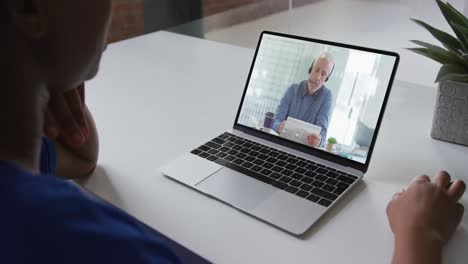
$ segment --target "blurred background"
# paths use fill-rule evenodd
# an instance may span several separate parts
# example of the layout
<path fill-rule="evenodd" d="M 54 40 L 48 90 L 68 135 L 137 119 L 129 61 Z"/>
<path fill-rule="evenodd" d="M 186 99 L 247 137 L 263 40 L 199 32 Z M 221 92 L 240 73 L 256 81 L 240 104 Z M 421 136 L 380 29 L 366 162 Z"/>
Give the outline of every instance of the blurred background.
<path fill-rule="evenodd" d="M 408 40 L 415 39 L 435 44 L 439 44 L 422 28 L 411 22 L 409 18 L 418 18 L 441 30 L 452 32 L 433 0 L 113 0 L 113 22 L 109 41 L 114 42 L 161 30 L 171 31 L 187 35 L 249 48 L 255 48 L 260 32 L 269 30 L 381 49 L 394 51 L 400 54 L 402 57 L 396 79 L 435 87 L 434 80 L 440 65 L 404 49 L 415 46 Z M 466 15 L 468 10 L 468 0 L 447 0 Z"/>
<path fill-rule="evenodd" d="M 110 38 L 110 42 L 113 42 L 164 29 L 170 29 L 177 32 L 200 37 L 204 37 L 213 32 L 258 19 L 269 15 L 286 11 L 292 8 L 320 1 L 321 0 L 302 0 L 298 1 L 280 0 L 113 0 L 113 24 Z M 205 21 L 196 21 L 201 19 L 205 17 Z M 216 38 L 215 34 L 211 37 Z"/>

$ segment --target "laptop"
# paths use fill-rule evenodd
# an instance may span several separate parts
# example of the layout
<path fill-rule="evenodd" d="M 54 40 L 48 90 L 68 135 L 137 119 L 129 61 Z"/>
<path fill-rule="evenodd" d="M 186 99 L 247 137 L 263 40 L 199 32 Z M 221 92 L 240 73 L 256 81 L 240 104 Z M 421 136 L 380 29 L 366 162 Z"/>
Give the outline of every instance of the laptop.
<path fill-rule="evenodd" d="M 273 32 L 263 31 L 260 37 L 234 123 L 232 128 L 182 155 L 160 168 L 161 174 L 294 235 L 302 235 L 329 210 L 338 203 L 362 180 L 368 168 L 399 60 L 399 55 L 392 52 Z"/>

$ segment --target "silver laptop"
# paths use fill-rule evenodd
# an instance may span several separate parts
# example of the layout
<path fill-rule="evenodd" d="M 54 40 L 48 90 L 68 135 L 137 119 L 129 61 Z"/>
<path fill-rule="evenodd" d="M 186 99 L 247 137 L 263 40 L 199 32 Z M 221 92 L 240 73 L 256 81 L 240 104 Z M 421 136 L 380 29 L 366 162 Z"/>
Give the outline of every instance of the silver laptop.
<path fill-rule="evenodd" d="M 164 175 L 277 227 L 295 235 L 301 235 L 360 182 L 368 168 L 371 157 L 399 60 L 399 55 L 391 52 L 266 31 L 261 34 L 233 128 L 177 158 L 159 169 Z"/>

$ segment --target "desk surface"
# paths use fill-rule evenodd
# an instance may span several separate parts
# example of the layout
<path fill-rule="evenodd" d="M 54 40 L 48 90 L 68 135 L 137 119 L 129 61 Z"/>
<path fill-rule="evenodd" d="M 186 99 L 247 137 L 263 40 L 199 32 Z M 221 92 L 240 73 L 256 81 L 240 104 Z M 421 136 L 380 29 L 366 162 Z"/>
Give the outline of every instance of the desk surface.
<path fill-rule="evenodd" d="M 468 148 L 431 139 L 429 135 L 435 98 L 435 87 L 427 87 L 397 81 L 394 86 L 369 170 L 362 185 L 351 193 L 346 201 L 341 202 L 301 239 L 296 238 L 166 178 L 158 172 L 158 167 L 182 153 L 231 128 L 245 83 L 253 54 L 252 50 L 166 32 L 158 32 L 109 46 L 103 58 L 100 75 L 88 85 L 87 102 L 95 118 L 100 135 L 101 151 L 98 168 L 95 173 L 82 184 L 87 188 L 166 235 L 211 261 L 220 263 L 388 263 L 393 249 L 393 237 L 387 223 L 385 207 L 392 195 L 415 175 L 424 173 L 431 174 L 440 169 L 446 169 L 456 176 L 468 180 L 466 157 Z M 445 263 L 465 263 L 468 258 L 468 251 L 464 249 L 468 243 L 467 217 L 445 250 Z"/>

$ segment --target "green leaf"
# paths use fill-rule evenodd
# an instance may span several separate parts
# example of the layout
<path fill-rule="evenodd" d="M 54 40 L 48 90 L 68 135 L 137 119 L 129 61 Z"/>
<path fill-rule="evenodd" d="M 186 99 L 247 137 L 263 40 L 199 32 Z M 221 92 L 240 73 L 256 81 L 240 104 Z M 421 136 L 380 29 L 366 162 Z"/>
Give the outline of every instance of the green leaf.
<path fill-rule="evenodd" d="M 463 56 L 458 54 L 459 53 L 454 53 L 446 50 L 441 47 L 427 43 L 422 41 L 414 40 L 409 40 L 412 42 L 416 44 L 429 49 L 439 54 L 448 53 L 452 60 L 452 64 L 457 64 L 468 68 L 468 55 L 466 59 L 465 60 Z M 461 53 L 464 54 L 468 54 L 466 53 Z"/>
<path fill-rule="evenodd" d="M 417 40 L 409 40 L 412 42 L 423 47 L 440 51 L 441 52 L 449 52 L 441 47 L 425 42 Z"/>
<path fill-rule="evenodd" d="M 468 28 L 466 28 L 466 26 L 461 25 L 457 23 L 452 23 L 450 24 L 454 29 L 455 27 L 461 36 L 457 37 L 462 41 L 462 43 L 465 48 L 465 49 L 463 50 L 468 51 Z"/>
<path fill-rule="evenodd" d="M 448 23 L 451 27 L 454 32 L 457 36 L 459 40 L 462 40 L 462 45 L 463 47 L 466 52 L 468 48 L 468 44 L 464 38 L 463 33 L 460 32 L 458 28 L 454 27 L 453 24 L 457 24 L 466 25 L 468 26 L 468 21 L 465 16 L 464 16 L 454 8 L 443 2 L 439 0 L 436 0 L 437 3 L 443 15 Z"/>
<path fill-rule="evenodd" d="M 467 82 L 468 80 L 468 71 L 462 67 L 458 66 L 460 65 L 455 65 L 447 64 L 441 67 L 436 78 L 435 82 L 439 82 L 447 80 L 453 80 L 462 81 L 466 79 Z"/>
<path fill-rule="evenodd" d="M 448 75 L 444 75 L 443 78 L 436 79 L 435 83 L 436 82 L 440 82 L 448 80 L 453 81 L 459 82 L 468 83 L 468 74 L 446 74 Z"/>
<path fill-rule="evenodd" d="M 464 60 L 451 52 L 436 46 L 438 48 L 432 49 L 434 48 L 408 48 L 408 51 L 409 50 L 424 56 L 436 61 L 442 64 L 455 64 L 462 65 L 464 64 Z"/>
<path fill-rule="evenodd" d="M 468 19 L 465 15 L 460 12 L 449 3 L 447 2 L 446 4 L 454 14 L 455 15 L 457 16 L 457 20 L 458 20 L 462 23 L 457 23 L 463 25 L 468 28 Z"/>
<path fill-rule="evenodd" d="M 464 60 L 466 65 L 468 65 L 468 53 L 463 52 L 462 55 L 462 56 Z"/>
<path fill-rule="evenodd" d="M 444 47 L 455 52 L 459 52 L 460 50 L 464 50 L 464 49 L 461 43 L 454 37 L 447 33 L 435 28 L 431 26 L 426 23 L 416 19 L 410 19 L 413 21 L 417 24 L 427 29 L 436 39 L 442 43 Z"/>

